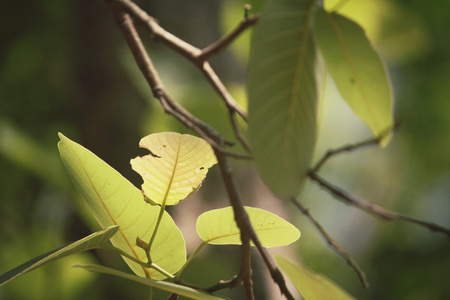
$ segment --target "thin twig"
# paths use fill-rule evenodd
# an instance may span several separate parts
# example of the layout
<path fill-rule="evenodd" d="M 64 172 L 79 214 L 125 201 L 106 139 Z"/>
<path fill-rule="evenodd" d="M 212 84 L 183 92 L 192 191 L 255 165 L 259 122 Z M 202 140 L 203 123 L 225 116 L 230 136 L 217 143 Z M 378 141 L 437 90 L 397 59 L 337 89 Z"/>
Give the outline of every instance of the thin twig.
<path fill-rule="evenodd" d="M 335 149 L 331 149 L 326 152 L 324 156 L 320 159 L 312 169 L 309 173 L 318 173 L 325 163 L 333 156 L 346 152 L 350 152 L 371 146 L 378 145 L 383 138 L 385 136 L 391 132 L 398 129 L 402 125 L 398 121 L 394 126 L 387 129 L 382 132 L 379 136 L 370 138 L 354 144 L 349 144 Z"/>
<path fill-rule="evenodd" d="M 341 255 L 354 270 L 359 278 L 362 284 L 365 288 L 369 288 L 369 284 L 367 280 L 364 272 L 359 266 L 355 260 L 347 252 L 340 244 L 329 235 L 321 225 L 311 214 L 308 209 L 306 209 L 296 198 L 291 198 L 291 200 L 296 207 L 302 212 L 319 231 L 323 237 L 334 251 Z"/>
<path fill-rule="evenodd" d="M 397 213 L 383 208 L 377 205 L 351 196 L 344 191 L 328 182 L 314 173 L 310 173 L 309 178 L 313 181 L 317 183 L 328 191 L 335 196 L 339 200 L 341 200 L 345 203 L 359 208 L 374 216 L 379 217 L 387 221 L 396 221 L 394 220 L 402 221 L 418 225 L 429 229 L 434 232 L 439 232 L 444 234 L 450 237 L 450 230 L 442 226 L 403 215 Z"/>
<path fill-rule="evenodd" d="M 199 60 L 206 61 L 227 47 L 244 31 L 248 28 L 252 26 L 259 20 L 260 16 L 258 15 L 248 15 L 244 17 L 236 28 L 225 36 L 220 39 L 207 47 L 203 48 L 202 52 L 199 56 Z"/>

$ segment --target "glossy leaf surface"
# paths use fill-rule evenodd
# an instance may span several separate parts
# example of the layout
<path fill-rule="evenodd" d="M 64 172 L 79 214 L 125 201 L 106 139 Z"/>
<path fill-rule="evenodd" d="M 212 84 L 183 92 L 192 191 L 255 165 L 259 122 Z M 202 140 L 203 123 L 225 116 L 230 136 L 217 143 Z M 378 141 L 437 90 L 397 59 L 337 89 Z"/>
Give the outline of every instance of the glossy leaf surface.
<path fill-rule="evenodd" d="M 137 236 L 144 241 L 149 241 L 154 229 L 160 210 L 160 206 L 153 206 L 145 202 L 141 192 L 119 173 L 90 151 L 60 134 L 59 150 L 63 161 L 73 182 L 84 198 L 88 206 L 100 225 L 104 227 L 115 225 L 119 225 L 119 232 L 111 240 L 112 244 L 116 247 L 144 262 L 147 262 L 145 251 L 135 245 Z M 155 264 L 172 274 L 179 270 L 186 260 L 185 243 L 180 231 L 168 214 L 164 212 L 160 227 L 150 252 L 152 260 Z M 152 278 L 161 279 L 165 277 L 153 269 L 147 269 L 129 259 L 123 258 L 134 272 L 140 276 L 148 275 Z"/>
<path fill-rule="evenodd" d="M 0 276 L 0 286 L 8 282 L 9 281 L 27 273 L 48 263 L 65 257 L 77 253 L 93 249 L 100 248 L 111 239 L 111 238 L 118 230 L 118 226 L 111 226 L 90 235 L 77 241 L 62 247 L 36 257 L 13 269 L 1 275 Z"/>
<path fill-rule="evenodd" d="M 171 132 L 166 132 L 148 135 L 140 140 L 140 147 L 148 149 L 151 154 L 141 157 L 137 157 L 131 160 L 132 168 L 143 177 L 144 181 L 142 188 L 149 201 L 162 205 L 173 205 L 187 198 L 199 188 L 204 180 L 209 168 L 217 162 L 213 151 L 210 145 L 202 139 L 188 134 L 182 134 Z"/>
<path fill-rule="evenodd" d="M 187 297 L 191 299 L 204 300 L 215 300 L 224 299 L 219 297 L 215 296 L 184 286 L 172 283 L 171 282 L 159 281 L 146 278 L 137 277 L 137 276 L 99 265 L 79 265 L 75 267 L 79 267 L 91 272 L 103 273 L 115 276 L 134 281 L 141 284 L 167 291 L 183 296 Z"/>
<path fill-rule="evenodd" d="M 380 145 L 386 145 L 392 134 L 387 134 L 393 127 L 392 114 L 392 95 L 389 80 L 384 65 L 360 26 L 347 18 L 336 13 L 329 13 L 318 7 L 314 17 L 314 32 L 328 71 L 333 79 L 341 95 L 358 117 L 364 121 L 375 136 L 385 135 Z"/>
<path fill-rule="evenodd" d="M 324 300 L 328 299 L 333 300 L 353 300 L 355 299 L 329 279 L 322 275 L 318 274 L 291 261 L 279 254 L 275 254 L 276 261 L 279 266 L 299 291 L 305 300 Z"/>
<path fill-rule="evenodd" d="M 260 20 L 255 26 L 251 46 L 247 87 L 249 99 L 249 139 L 256 163 L 261 176 L 267 185 L 277 194 L 283 196 L 296 196 L 305 180 L 311 162 L 316 140 L 318 100 L 319 96 L 317 76 L 316 48 L 310 27 L 314 1 L 272 0 L 267 3 Z"/>
<path fill-rule="evenodd" d="M 294 226 L 280 217 L 259 208 L 244 207 L 249 216 L 252 225 L 259 239 L 264 247 L 272 247 L 289 245 L 297 240 L 300 236 L 300 231 Z M 221 245 L 232 244 L 241 245 L 240 231 L 235 222 L 232 207 L 225 208 L 208 211 L 198 217 L 196 226 L 197 232 L 201 239 L 210 244 Z"/>

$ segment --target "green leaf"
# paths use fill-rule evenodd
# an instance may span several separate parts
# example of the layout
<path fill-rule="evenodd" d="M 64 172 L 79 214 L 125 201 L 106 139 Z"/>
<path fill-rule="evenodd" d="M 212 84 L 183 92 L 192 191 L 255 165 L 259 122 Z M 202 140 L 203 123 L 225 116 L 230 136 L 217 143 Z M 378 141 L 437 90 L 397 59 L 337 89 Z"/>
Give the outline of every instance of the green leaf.
<path fill-rule="evenodd" d="M 8 120 L 1 116 L 0 121 L 0 155 L 20 166 L 24 169 L 38 176 L 45 181 L 66 190 L 70 183 L 64 175 L 65 171 L 58 156 L 56 151 L 51 151 L 43 146 L 41 142 L 29 135 L 21 131 Z"/>
<path fill-rule="evenodd" d="M 318 101 L 319 97 L 318 84 L 316 78 L 316 48 L 310 26 L 313 8 L 313 1 L 279 0 L 270 0 L 267 5 L 260 20 L 254 29 L 249 62 L 249 70 L 247 87 L 249 99 L 249 140 L 260 175 L 268 186 L 277 194 L 281 196 L 296 196 L 306 178 L 311 162 L 316 141 Z"/>
<path fill-rule="evenodd" d="M 153 206 L 145 202 L 141 192 L 119 173 L 87 149 L 67 138 L 63 135 L 59 134 L 61 140 L 58 145 L 62 159 L 75 185 L 85 199 L 88 206 L 100 225 L 104 227 L 115 225 L 120 225 L 119 233 L 111 239 L 113 245 L 130 255 L 142 261 L 147 262 L 145 251 L 136 245 L 136 237 L 145 241 L 149 241 L 155 227 L 160 210 L 160 206 Z M 173 274 L 181 268 L 186 260 L 185 242 L 179 229 L 175 224 L 169 214 L 164 212 L 159 230 L 152 246 L 150 254 L 153 263 Z M 161 279 L 166 278 L 154 269 L 148 269 L 128 259 L 124 258 L 126 262 L 135 273 L 140 276 Z"/>
<path fill-rule="evenodd" d="M 392 93 L 387 73 L 380 58 L 365 35 L 364 30 L 356 23 L 336 13 L 328 13 L 322 8 L 318 8 L 314 16 L 314 30 L 316 38 L 328 70 L 343 98 L 357 115 L 365 122 L 375 136 L 384 136 L 381 142 L 382 146 L 386 145 L 391 137 L 390 131 L 393 127 L 392 112 Z"/>
<path fill-rule="evenodd" d="M 38 256 L 15 268 L 1 275 L 0 276 L 0 286 L 11 280 L 42 266 L 48 263 L 73 254 L 93 249 L 100 248 L 109 241 L 114 234 L 118 231 L 118 226 L 111 226 L 94 233 L 77 241 L 62 247 Z"/>
<path fill-rule="evenodd" d="M 173 132 L 166 132 L 148 135 L 140 140 L 140 147 L 148 149 L 151 154 L 141 157 L 137 157 L 131 160 L 132 168 L 143 177 L 144 181 L 142 188 L 144 193 L 150 202 L 162 205 L 173 205 L 187 198 L 199 188 L 204 180 L 209 168 L 217 162 L 213 151 L 210 145 L 204 140 L 188 134 L 181 134 Z"/>
<path fill-rule="evenodd" d="M 284 273 L 285 273 L 301 294 L 305 300 L 354 300 L 354 298 L 333 282 L 324 276 L 316 273 L 289 260 L 277 253 L 275 257 L 277 263 Z"/>
<path fill-rule="evenodd" d="M 131 274 L 126 273 L 113 269 L 98 265 L 87 265 L 81 266 L 79 265 L 75 267 L 79 267 L 91 272 L 103 273 L 123 278 L 134 281 L 138 283 L 170 292 L 193 299 L 204 300 L 208 300 L 225 299 L 209 294 L 184 286 L 168 282 L 162 281 L 153 280 L 151 279 L 138 277 Z"/>
<path fill-rule="evenodd" d="M 252 225 L 259 239 L 264 247 L 273 247 L 289 245 L 299 239 L 300 235 L 300 231 L 294 226 L 280 217 L 259 208 L 244 207 L 249 216 Z M 197 232 L 201 239 L 210 244 L 221 245 L 230 244 L 241 245 L 240 231 L 235 222 L 232 207 L 225 208 L 208 211 L 198 217 L 196 226 Z"/>

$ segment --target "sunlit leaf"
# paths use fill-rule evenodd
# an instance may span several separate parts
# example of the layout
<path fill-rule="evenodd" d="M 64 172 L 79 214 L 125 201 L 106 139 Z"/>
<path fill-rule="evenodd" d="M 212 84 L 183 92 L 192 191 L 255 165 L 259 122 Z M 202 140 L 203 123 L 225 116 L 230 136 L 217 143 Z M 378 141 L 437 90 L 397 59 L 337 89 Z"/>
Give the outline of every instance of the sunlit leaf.
<path fill-rule="evenodd" d="M 251 45 L 248 80 L 247 87 L 249 99 L 249 139 L 256 163 L 259 169 L 260 174 L 267 185 L 277 194 L 283 196 L 293 196 L 297 195 L 305 179 L 311 162 L 316 140 L 317 113 L 320 84 L 316 78 L 317 70 L 316 49 L 310 26 L 314 1 L 270 0 L 262 13 L 262 17 L 255 27 Z"/>
<path fill-rule="evenodd" d="M 279 266 L 299 291 L 305 300 L 354 300 L 354 298 L 333 282 L 324 276 L 316 273 L 289 260 L 277 253 L 275 256 L 276 261 Z"/>
<path fill-rule="evenodd" d="M 318 7 L 314 17 L 314 31 L 327 68 L 343 98 L 357 115 L 365 122 L 375 136 L 385 134 L 380 145 L 386 145 L 392 134 L 387 134 L 392 127 L 392 93 L 387 73 L 379 56 L 371 45 L 362 28 L 354 22 L 336 13 L 329 13 Z"/>
<path fill-rule="evenodd" d="M 111 226 L 90 235 L 70 244 L 54 250 L 36 257 L 13 269 L 1 275 L 0 276 L 0 286 L 11 280 L 42 266 L 48 263 L 73 254 L 93 249 L 100 248 L 111 239 L 111 238 L 118 230 L 118 226 Z"/>
<path fill-rule="evenodd" d="M 131 274 L 126 273 L 99 265 L 79 265 L 75 267 L 79 267 L 91 272 L 103 273 L 115 276 L 134 281 L 141 284 L 156 288 L 170 292 L 193 299 L 204 300 L 212 300 L 225 299 L 209 294 L 184 286 L 168 282 L 162 281 L 153 280 L 151 279 L 138 277 Z"/>
<path fill-rule="evenodd" d="M 148 149 L 151 154 L 141 157 L 137 157 L 131 160 L 132 168 L 143 177 L 144 181 L 142 188 L 146 196 L 153 203 L 169 205 L 173 205 L 185 199 L 197 190 L 202 183 L 210 167 L 216 163 L 216 159 L 213 151 L 210 145 L 204 140 L 188 134 L 182 134 L 170 132 L 151 134 L 141 139 L 139 146 Z"/>
<path fill-rule="evenodd" d="M 296 241 L 300 236 L 300 231 L 290 223 L 275 215 L 260 208 L 244 207 L 249 216 L 252 225 L 259 239 L 264 247 L 272 247 L 288 245 Z M 240 231 L 235 222 L 232 207 L 225 208 L 208 211 L 198 217 L 196 226 L 197 232 L 201 239 L 210 244 L 220 245 L 231 244 L 241 245 Z"/>
<path fill-rule="evenodd" d="M 60 134 L 59 150 L 63 161 L 75 185 L 85 199 L 88 206 L 100 225 L 104 227 L 115 225 L 120 225 L 119 233 L 111 239 L 113 245 L 142 261 L 147 262 L 145 251 L 135 245 L 137 236 L 144 241 L 149 241 L 155 227 L 160 208 L 146 203 L 140 190 L 135 187 L 119 173 L 87 149 Z M 185 243 L 180 231 L 168 214 L 164 212 L 161 224 L 150 252 L 153 263 L 173 274 L 181 268 L 186 260 Z M 153 269 L 147 269 L 129 259 L 123 258 L 134 272 L 140 276 L 148 275 L 152 278 L 161 279 L 165 277 Z"/>

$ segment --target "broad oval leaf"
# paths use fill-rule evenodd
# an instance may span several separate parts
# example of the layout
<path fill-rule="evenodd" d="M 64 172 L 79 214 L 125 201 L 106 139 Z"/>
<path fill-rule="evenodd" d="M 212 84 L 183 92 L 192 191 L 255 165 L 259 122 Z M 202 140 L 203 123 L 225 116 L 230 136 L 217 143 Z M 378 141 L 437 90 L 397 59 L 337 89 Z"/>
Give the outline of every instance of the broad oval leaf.
<path fill-rule="evenodd" d="M 173 205 L 187 198 L 199 188 L 204 180 L 209 168 L 217 162 L 213 151 L 210 145 L 202 139 L 188 134 L 181 134 L 173 132 L 166 132 L 162 133 L 151 134 L 141 139 L 139 146 L 148 149 L 151 154 L 141 157 L 137 157 L 131 160 L 132 168 L 143 177 L 144 181 L 142 188 L 144 193 L 150 202 L 162 205 Z"/>
<path fill-rule="evenodd" d="M 341 95 L 358 117 L 364 121 L 375 136 L 383 136 L 380 143 L 383 147 L 389 142 L 393 125 L 392 114 L 392 104 L 393 100 L 389 80 L 384 66 L 379 56 L 373 48 L 364 31 L 359 25 L 343 16 L 336 13 L 328 13 L 322 8 L 318 8 L 314 16 L 314 32 L 328 71 L 333 79 Z"/>
<path fill-rule="evenodd" d="M 314 272 L 291 261 L 279 254 L 275 254 L 275 258 L 278 265 L 291 281 L 305 300 L 354 300 L 354 298 L 341 288 L 329 279 L 322 275 Z"/>
<path fill-rule="evenodd" d="M 311 162 L 316 142 L 318 99 L 319 101 L 316 49 L 310 26 L 314 1 L 280 0 L 270 0 L 267 5 L 260 20 L 254 29 L 250 53 L 247 88 L 249 99 L 249 139 L 254 157 L 261 176 L 267 185 L 277 194 L 281 196 L 296 196 L 306 178 Z"/>
<path fill-rule="evenodd" d="M 100 225 L 104 227 L 115 225 L 119 225 L 119 232 L 111 240 L 112 244 L 116 247 L 144 262 L 147 262 L 145 251 L 135 245 L 137 236 L 145 241 L 149 241 L 155 227 L 160 210 L 160 206 L 153 206 L 146 203 L 140 190 L 135 187 L 119 173 L 90 151 L 59 133 L 61 140 L 58 145 L 61 157 L 73 182 L 86 201 L 88 206 Z M 150 253 L 153 263 L 173 274 L 181 268 L 186 260 L 185 242 L 179 229 L 175 224 L 169 214 L 164 212 L 161 223 Z M 128 259 L 124 258 L 129 267 L 139 276 L 161 279 L 166 278 L 154 269 L 148 269 Z"/>
<path fill-rule="evenodd" d="M 91 272 L 103 273 L 115 276 L 134 281 L 141 284 L 167 291 L 183 296 L 193 299 L 200 300 L 214 300 L 225 299 L 200 291 L 196 290 L 192 288 L 169 282 L 163 281 L 159 281 L 146 278 L 137 277 L 137 276 L 99 265 L 78 265 L 75 267 L 79 267 Z"/>
<path fill-rule="evenodd" d="M 86 237 L 62 247 L 38 256 L 11 270 L 1 275 L 0 276 L 0 286 L 8 282 L 9 281 L 27 273 L 48 263 L 65 257 L 77 253 L 93 249 L 100 248 L 109 241 L 114 234 L 118 231 L 118 226 L 111 226 L 94 233 L 93 233 Z"/>
<path fill-rule="evenodd" d="M 281 218 L 267 211 L 257 208 L 245 207 L 251 223 L 259 239 L 264 247 L 273 247 L 289 245 L 299 239 L 300 235 L 300 231 L 293 225 Z M 199 216 L 196 224 L 197 232 L 201 239 L 210 244 L 221 245 L 232 244 L 241 245 L 240 231 L 236 224 L 232 207 L 225 208 L 208 211 Z"/>

